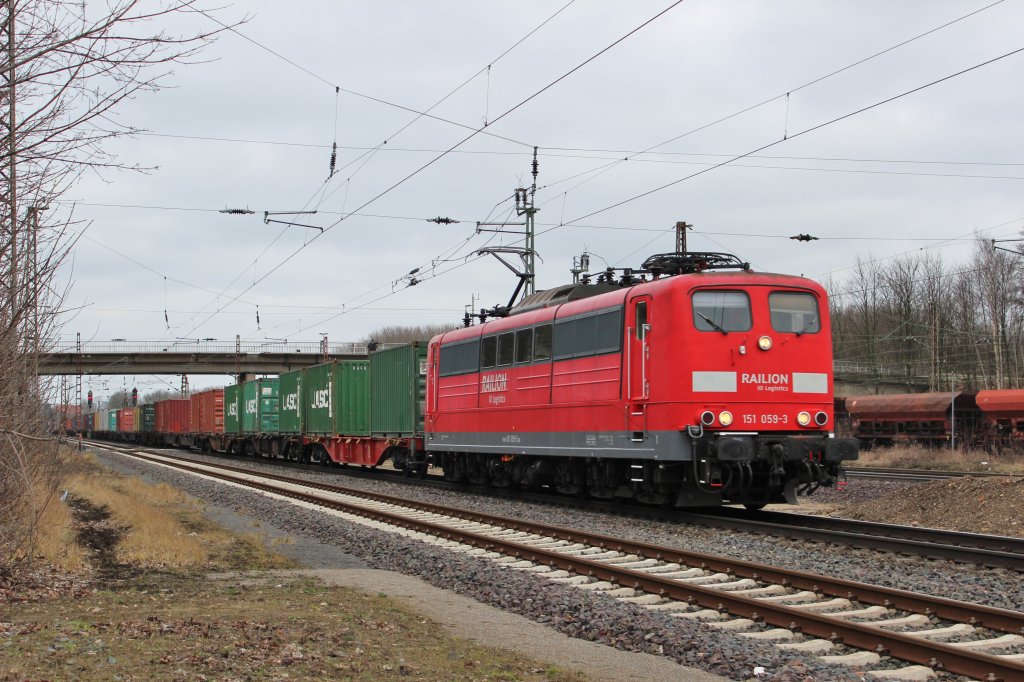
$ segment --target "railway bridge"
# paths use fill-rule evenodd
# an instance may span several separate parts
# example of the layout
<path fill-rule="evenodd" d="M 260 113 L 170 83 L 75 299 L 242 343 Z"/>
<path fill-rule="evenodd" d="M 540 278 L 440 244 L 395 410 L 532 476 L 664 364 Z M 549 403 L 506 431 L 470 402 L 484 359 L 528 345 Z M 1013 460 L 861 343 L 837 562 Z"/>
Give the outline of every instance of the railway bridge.
<path fill-rule="evenodd" d="M 192 375 L 231 375 L 278 374 L 333 360 L 348 360 L 368 357 L 368 348 L 365 342 L 350 342 L 338 343 L 277 341 L 273 342 L 219 342 L 213 339 L 182 341 L 132 341 L 117 339 L 107 342 L 89 342 L 65 344 L 39 356 L 39 374 L 56 375 L 187 374 Z M 380 344 L 381 349 L 395 344 Z"/>

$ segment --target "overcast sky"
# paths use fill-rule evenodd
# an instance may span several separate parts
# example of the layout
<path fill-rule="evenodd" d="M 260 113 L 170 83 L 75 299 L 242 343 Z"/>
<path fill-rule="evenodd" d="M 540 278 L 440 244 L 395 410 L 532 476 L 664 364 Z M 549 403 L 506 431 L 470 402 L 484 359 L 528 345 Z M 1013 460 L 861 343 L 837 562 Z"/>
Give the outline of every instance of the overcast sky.
<path fill-rule="evenodd" d="M 326 332 L 332 342 L 358 340 L 382 325 L 458 322 L 474 295 L 477 308 L 507 301 L 517 281 L 498 261 L 473 256 L 483 245 L 516 244 L 516 235 L 476 234 L 476 221 L 516 220 L 511 199 L 516 186 L 529 186 L 532 147 L 539 147 L 538 290 L 569 282 L 573 256 L 590 251 L 592 268 L 637 265 L 648 255 L 674 249 L 673 223 L 683 219 L 694 225 L 689 248 L 732 252 L 761 270 L 839 278 L 859 257 L 882 257 L 930 246 L 951 264 L 968 257 L 975 229 L 992 238 L 1013 238 L 1024 228 L 1023 52 L 805 134 L 809 129 L 1023 47 L 1024 2 L 913 0 L 845 1 L 686 0 L 625 38 L 671 1 L 375 2 L 239 2 L 214 15 L 226 22 L 250 16 L 238 33 L 226 33 L 204 53 L 205 63 L 176 67 L 163 92 L 140 97 L 118 111 L 119 120 L 150 132 L 112 146 L 123 162 L 157 167 L 149 174 L 111 173 L 86 179 L 67 197 L 86 230 L 65 273 L 74 283 L 64 338 L 184 341 L 197 339 L 317 341 Z M 179 380 L 151 376 L 87 380 L 99 394 L 137 384 L 143 393 Z M 275 216 L 324 229 L 263 223 L 263 212 L 315 210 L 316 215 Z M 806 87 L 801 86 L 950 22 L 948 26 Z M 177 30 L 210 30 L 213 22 L 193 14 Z M 692 178 L 685 177 L 768 145 L 764 150 Z M 338 144 L 336 173 L 328 180 L 331 144 Z M 225 377 L 194 378 L 193 385 L 224 384 Z M 253 215 L 222 215 L 224 208 L 251 208 Z M 797 243 L 788 236 L 814 234 L 820 241 Z M 441 215 L 461 222 L 447 226 L 427 221 Z M 410 288 L 404 276 L 416 267 L 419 284 Z M 709 128 L 702 126 L 762 104 Z"/>

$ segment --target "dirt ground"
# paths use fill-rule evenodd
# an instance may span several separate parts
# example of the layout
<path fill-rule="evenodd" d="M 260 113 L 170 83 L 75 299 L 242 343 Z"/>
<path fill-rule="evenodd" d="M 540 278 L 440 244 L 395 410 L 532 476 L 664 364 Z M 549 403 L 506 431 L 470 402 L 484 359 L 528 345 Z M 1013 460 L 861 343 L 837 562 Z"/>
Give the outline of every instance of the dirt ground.
<path fill-rule="evenodd" d="M 964 477 L 955 479 L 922 483 L 903 488 L 900 492 L 875 499 L 836 508 L 832 515 L 870 521 L 924 526 L 952 530 L 1019 537 L 1024 537 L 1024 477 L 999 478 L 995 477 Z"/>
<path fill-rule="evenodd" d="M 772 511 L 848 518 L 875 522 L 936 528 L 940 529 L 1017 537 L 1024 537 L 1024 477 L 967 477 L 920 483 L 900 483 L 854 480 L 843 492 L 831 491 L 827 494 L 800 499 L 800 506 L 770 505 L 765 509 Z"/>

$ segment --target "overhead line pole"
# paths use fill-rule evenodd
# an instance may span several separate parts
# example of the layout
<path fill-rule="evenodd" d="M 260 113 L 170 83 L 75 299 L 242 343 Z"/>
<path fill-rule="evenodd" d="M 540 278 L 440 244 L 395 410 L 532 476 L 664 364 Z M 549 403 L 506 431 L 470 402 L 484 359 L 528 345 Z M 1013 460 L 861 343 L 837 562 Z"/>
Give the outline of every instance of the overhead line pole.
<path fill-rule="evenodd" d="M 12 324 L 16 318 L 18 285 L 17 246 L 17 232 L 16 155 L 16 123 L 15 100 L 16 75 L 15 58 L 15 11 L 14 3 L 5 3 L 8 13 L 5 24 L 7 57 L 10 65 L 6 75 L 8 83 L 6 88 L 8 101 L 7 132 L 8 174 L 8 193 L 10 232 L 10 250 L 9 254 L 10 272 L 8 299 L 7 303 L 10 307 L 10 320 Z"/>
<path fill-rule="evenodd" d="M 683 221 L 681 221 L 676 223 L 676 253 L 686 253 L 687 249 L 687 240 L 686 231 L 694 226 Z"/>
<path fill-rule="evenodd" d="M 535 215 L 540 209 L 535 208 L 535 196 L 537 188 L 537 179 L 539 171 L 538 156 L 538 147 L 534 146 L 533 150 L 532 173 L 533 181 L 530 189 L 520 188 L 516 190 L 516 205 L 517 215 L 525 216 L 525 250 L 524 261 L 526 273 L 529 277 L 526 281 L 524 296 L 529 296 L 535 292 L 536 269 L 535 264 L 536 253 L 535 248 Z"/>

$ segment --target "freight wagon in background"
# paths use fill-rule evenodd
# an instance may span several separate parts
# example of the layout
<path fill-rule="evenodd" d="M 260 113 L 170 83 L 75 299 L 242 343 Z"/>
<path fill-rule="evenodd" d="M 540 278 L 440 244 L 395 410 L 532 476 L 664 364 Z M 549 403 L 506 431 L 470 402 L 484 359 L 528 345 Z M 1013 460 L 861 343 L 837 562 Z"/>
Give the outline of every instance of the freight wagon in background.
<path fill-rule="evenodd" d="M 390 459 L 400 469 L 416 459 L 424 465 L 423 438 L 423 414 L 425 389 L 426 347 L 419 343 L 373 352 L 368 360 L 335 361 L 284 374 L 275 379 L 263 379 L 243 384 L 240 391 L 232 387 L 225 387 L 226 401 L 238 392 L 241 417 L 237 430 L 232 419 L 225 420 L 226 451 L 314 462 L 378 466 Z"/>
<path fill-rule="evenodd" d="M 191 437 L 191 444 L 204 452 L 223 450 L 225 438 L 225 397 L 226 389 L 215 388 L 190 395 L 189 421 L 188 430 Z"/>
<path fill-rule="evenodd" d="M 848 423 L 852 435 L 860 439 L 864 447 L 909 443 L 930 446 L 948 446 L 955 440 L 957 446 L 993 450 L 1005 448 L 1024 448 L 1024 389 L 854 396 L 836 399 L 837 424 Z"/>
<path fill-rule="evenodd" d="M 391 459 L 399 469 L 414 465 L 420 473 L 426 469 L 423 434 L 427 347 L 417 343 L 377 351 L 366 360 L 334 361 L 269 378 L 264 378 L 193 394 L 190 399 L 170 399 L 141 408 L 109 411 L 115 422 L 96 430 L 98 436 L 124 441 L 197 448 L 208 451 L 276 457 L 312 462 L 378 466 Z M 141 432 L 135 427 L 134 414 L 151 415 L 154 426 Z M 148 424 L 151 417 L 139 416 Z"/>
<path fill-rule="evenodd" d="M 154 439 L 160 444 L 181 447 L 189 446 L 192 444 L 189 437 L 190 429 L 190 414 L 191 402 L 188 398 L 163 400 L 155 403 L 156 417 L 156 431 L 159 435 Z"/>
<path fill-rule="evenodd" d="M 979 409 L 983 413 L 982 430 L 986 445 L 995 448 L 1007 447 L 1020 448 L 1024 447 L 1024 390 L 985 390 L 978 392 L 976 400 Z"/>
<path fill-rule="evenodd" d="M 955 393 L 934 393 L 852 396 L 846 397 L 846 408 L 850 416 L 853 435 L 868 445 L 890 445 L 902 442 L 910 442 L 931 445 L 949 444 L 953 432 L 964 443 L 976 437 L 980 420 L 980 412 L 976 405 L 974 392 L 960 391 Z"/>

